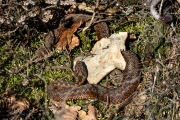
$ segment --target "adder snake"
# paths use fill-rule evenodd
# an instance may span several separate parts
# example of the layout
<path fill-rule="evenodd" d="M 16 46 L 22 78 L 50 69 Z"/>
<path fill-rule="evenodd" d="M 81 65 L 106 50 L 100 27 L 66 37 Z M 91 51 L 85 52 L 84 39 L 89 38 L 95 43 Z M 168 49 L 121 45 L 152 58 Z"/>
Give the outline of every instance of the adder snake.
<path fill-rule="evenodd" d="M 125 70 L 123 72 L 123 78 L 122 83 L 118 88 L 110 89 L 100 85 L 92 84 L 80 85 L 83 84 L 87 77 L 87 72 L 86 67 L 85 67 L 83 62 L 79 61 L 77 63 L 75 67 L 74 77 L 77 82 L 75 83 L 71 82 L 61 81 L 59 80 L 51 83 L 48 87 L 48 96 L 54 100 L 56 101 L 63 100 L 81 99 L 96 98 L 101 101 L 105 102 L 109 102 L 111 104 L 120 104 L 128 99 L 136 90 L 140 82 L 141 71 L 140 70 L 140 63 L 135 53 L 134 53 L 130 51 L 122 51 L 123 57 L 125 58 L 126 64 Z"/>
<path fill-rule="evenodd" d="M 119 87 L 112 89 L 100 85 L 94 84 L 88 84 L 82 85 L 85 81 L 88 75 L 88 73 L 86 67 L 84 63 L 80 61 L 78 61 L 75 67 L 74 76 L 74 78 L 76 82 L 69 82 L 58 80 L 55 81 L 48 85 L 48 96 L 52 99 L 56 101 L 68 100 L 85 99 L 94 98 L 100 100 L 98 101 L 108 102 L 111 104 L 120 104 L 124 102 L 130 98 L 136 90 L 140 82 L 141 75 L 140 66 L 141 68 L 140 63 L 135 53 L 134 53 L 130 51 L 122 51 L 122 54 L 126 62 L 126 66 L 124 71 L 123 72 L 123 79 L 121 84 Z M 100 30 L 99 33 L 101 33 Z"/>

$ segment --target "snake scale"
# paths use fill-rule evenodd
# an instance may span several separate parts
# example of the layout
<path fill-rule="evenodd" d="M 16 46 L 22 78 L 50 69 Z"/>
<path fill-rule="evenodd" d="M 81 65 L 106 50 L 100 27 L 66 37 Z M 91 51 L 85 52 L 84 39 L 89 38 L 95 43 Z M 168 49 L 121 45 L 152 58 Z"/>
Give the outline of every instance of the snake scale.
<path fill-rule="evenodd" d="M 94 84 L 87 84 L 83 85 L 83 84 L 86 80 L 88 73 L 84 62 L 80 61 L 76 62 L 74 74 L 74 78 L 76 82 L 70 82 L 59 80 L 57 80 L 48 85 L 48 89 L 47 91 L 50 98 L 56 101 L 68 100 L 87 99 L 97 99 L 100 101 L 104 102 L 108 102 L 111 104 L 119 104 L 123 103 L 129 99 L 133 94 L 136 90 L 140 82 L 141 74 L 140 68 L 141 68 L 140 62 L 137 57 L 136 54 L 130 51 L 120 51 L 122 54 L 126 62 L 126 66 L 124 71 L 123 72 L 123 79 L 121 84 L 119 87 L 112 89 L 100 85 Z M 98 34 L 100 34 L 102 29 L 102 32 L 104 35 L 104 31 L 108 31 L 109 30 L 104 30 L 103 28 L 99 29 Z M 108 27 L 104 27 L 106 29 Z"/>

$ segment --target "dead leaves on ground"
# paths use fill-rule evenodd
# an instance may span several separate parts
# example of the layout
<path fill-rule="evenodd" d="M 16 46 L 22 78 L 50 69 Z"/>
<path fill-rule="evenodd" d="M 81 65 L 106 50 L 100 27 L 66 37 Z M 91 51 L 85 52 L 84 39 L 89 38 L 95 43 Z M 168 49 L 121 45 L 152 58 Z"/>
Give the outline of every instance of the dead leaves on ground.
<path fill-rule="evenodd" d="M 61 22 L 61 23 L 58 28 L 54 30 L 55 38 L 57 42 L 55 46 L 56 49 L 61 50 L 65 50 L 67 47 L 70 50 L 74 49 L 74 48 L 80 44 L 80 40 L 78 38 L 75 34 L 76 33 L 78 28 L 83 25 L 85 26 L 89 23 L 91 19 L 91 15 L 81 14 L 70 14 L 66 16 L 65 17 Z M 106 23 L 105 22 L 101 22 L 96 24 L 95 23 L 94 28 L 95 29 L 97 36 L 97 40 L 99 40 L 103 38 L 104 37 L 109 37 L 109 29 Z M 53 36 L 50 37 L 53 38 Z"/>
<path fill-rule="evenodd" d="M 56 45 L 55 44 L 56 49 L 62 50 L 66 49 L 67 46 L 71 51 L 74 47 L 75 47 L 79 45 L 80 41 L 79 40 L 75 35 L 76 34 L 74 34 L 81 25 L 86 23 L 87 22 L 91 19 L 91 16 L 87 15 L 79 14 L 69 14 L 71 15 L 67 15 L 64 19 L 64 20 L 60 21 L 63 23 L 61 24 L 60 24 L 59 28 L 58 28 L 54 31 L 57 41 L 58 41 Z"/>
<path fill-rule="evenodd" d="M 70 106 L 65 104 L 60 110 L 54 106 L 49 107 L 53 112 L 55 116 L 56 119 L 59 120 L 57 119 L 66 120 L 78 120 L 76 119 L 81 120 L 97 120 L 97 112 L 98 112 L 96 108 L 90 104 L 88 106 L 88 112 L 85 112 L 83 109 L 82 111 L 80 106 Z"/>
<path fill-rule="evenodd" d="M 19 99 L 15 96 L 17 95 L 15 94 L 8 93 L 7 91 L 5 92 L 4 92 L 0 98 L 1 98 L 0 103 L 0 113 L 3 113 L 1 112 L 5 113 L 4 116 L 9 116 L 13 115 L 20 114 L 29 109 L 30 105 L 29 101 L 28 100 L 24 98 Z"/>

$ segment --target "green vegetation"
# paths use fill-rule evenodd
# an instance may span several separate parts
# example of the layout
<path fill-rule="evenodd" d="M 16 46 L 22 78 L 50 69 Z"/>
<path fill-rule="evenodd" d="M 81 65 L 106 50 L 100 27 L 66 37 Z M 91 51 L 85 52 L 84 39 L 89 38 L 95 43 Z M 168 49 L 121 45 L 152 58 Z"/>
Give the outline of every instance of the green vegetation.
<path fill-rule="evenodd" d="M 116 33 L 120 31 L 128 32 L 136 35 L 137 39 L 135 40 L 128 40 L 126 46 L 129 49 L 137 54 L 142 64 L 142 81 L 131 103 L 119 112 L 115 113 L 117 105 L 108 105 L 108 103 L 103 103 L 98 101 L 82 100 L 78 100 L 66 101 L 70 105 L 75 105 L 80 106 L 83 110 L 87 111 L 87 104 L 92 103 L 98 110 L 98 120 L 108 120 L 111 115 L 115 119 L 122 118 L 127 119 L 177 119 L 179 114 L 179 97 L 178 99 L 180 82 L 179 81 L 180 70 L 179 68 L 180 62 L 179 55 L 180 51 L 179 46 L 180 45 L 179 38 L 180 32 L 179 22 L 175 23 L 176 32 L 173 32 L 169 24 L 164 23 L 154 20 L 150 14 L 139 7 L 134 13 L 130 13 L 137 15 L 133 22 L 127 20 L 123 13 L 114 16 L 114 21 L 108 22 L 112 33 Z M 0 55 L 0 99 L 0 106 L 3 104 L 3 99 L 7 98 L 3 94 L 6 90 L 10 93 L 16 94 L 16 98 L 21 99 L 26 98 L 31 105 L 30 111 L 32 112 L 30 119 L 38 118 L 47 119 L 53 117 L 52 113 L 50 111 L 45 105 L 51 105 L 49 98 L 46 102 L 46 85 L 59 78 L 60 79 L 68 81 L 74 81 L 72 70 L 73 59 L 81 54 L 88 55 L 95 42 L 95 33 L 89 33 L 92 31 L 89 31 L 85 34 L 77 33 L 80 40 L 80 45 L 71 51 L 66 50 L 57 52 L 56 50 L 52 50 L 52 55 L 48 58 L 37 61 L 31 62 L 32 58 L 36 55 L 36 50 L 42 46 L 44 38 L 43 33 L 47 33 L 47 31 L 40 30 L 39 25 L 43 21 L 37 21 L 40 19 L 34 18 L 30 18 L 24 22 L 34 21 L 35 25 L 29 26 L 28 30 L 22 27 L 24 25 L 19 25 L 22 29 L 16 31 L 12 34 L 4 36 L 0 36 Z M 110 79 L 108 74 L 99 84 L 107 86 Z M 37 35 L 31 39 L 28 39 L 32 31 L 37 31 Z M 46 27 L 53 23 L 54 24 L 58 18 L 55 16 L 52 23 L 44 23 Z M 19 14 L 15 13 L 15 22 L 19 21 Z M 7 28 L 11 27 L 15 29 L 13 25 L 5 24 L 0 23 L 4 26 L 7 26 Z M 116 86 L 120 85 L 115 81 L 111 82 Z M 7 34 L 8 30 L 3 26 L 3 29 Z M 3 109 L 0 107 L 0 114 L 3 114 Z M 118 17 L 125 17 L 121 22 Z M 90 1 L 86 0 L 85 2 L 93 4 Z M 52 66 L 59 67 L 58 69 L 52 68 Z M 120 24 L 127 21 L 127 24 Z M 16 73 L 19 69 L 20 71 Z"/>

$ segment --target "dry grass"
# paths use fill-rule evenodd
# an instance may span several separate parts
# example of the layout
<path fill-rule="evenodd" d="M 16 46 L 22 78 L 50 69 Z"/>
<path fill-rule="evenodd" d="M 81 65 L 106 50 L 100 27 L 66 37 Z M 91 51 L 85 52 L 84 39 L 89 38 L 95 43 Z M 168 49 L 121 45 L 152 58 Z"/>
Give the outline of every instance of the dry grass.
<path fill-rule="evenodd" d="M 3 17 L 8 19 L 1 24 L 0 33 L 0 103 L 0 117 L 4 119 L 10 118 L 15 119 L 23 118 L 24 119 L 51 119 L 53 116 L 52 112 L 47 107 L 52 104 L 49 100 L 46 94 L 47 85 L 58 78 L 69 80 L 73 80 L 72 71 L 72 59 L 80 54 L 87 55 L 94 42 L 94 34 L 92 31 L 88 31 L 85 36 L 79 35 L 82 40 L 80 47 L 75 48 L 73 51 L 65 51 L 57 52 L 53 50 L 49 55 L 44 58 L 35 58 L 35 52 L 43 43 L 45 33 L 52 28 L 56 27 L 58 21 L 63 15 L 63 8 L 59 8 L 45 4 L 41 1 L 34 6 L 30 5 L 31 10 L 39 11 L 35 17 L 27 17 L 24 23 L 18 23 L 18 20 L 21 16 L 30 13 L 27 11 L 22 13 L 23 7 L 23 2 L 11 2 L 13 3 L 0 4 L 3 7 L 0 9 L 1 21 Z M 172 120 L 180 118 L 180 81 L 180 25 L 179 6 L 176 2 L 172 5 L 173 13 L 176 19 L 174 19 L 174 26 L 154 20 L 149 11 L 148 6 L 143 6 L 139 0 L 139 2 L 135 1 L 127 2 L 121 2 L 121 12 L 112 16 L 106 16 L 105 12 L 103 19 L 107 20 L 111 32 L 127 31 L 136 35 L 138 39 L 134 40 L 128 40 L 127 44 L 127 48 L 133 51 L 138 55 L 140 60 L 143 65 L 142 70 L 142 80 L 135 95 L 134 96 L 132 102 L 124 108 L 117 110 L 117 106 L 108 105 L 107 103 L 102 103 L 97 101 L 93 102 L 94 106 L 99 110 L 98 115 L 98 120 L 117 119 L 145 119 L 149 120 L 154 119 L 163 119 Z M 87 104 L 92 101 L 86 100 L 78 100 L 76 101 L 68 101 L 67 104 L 81 106 L 83 110 L 87 111 Z M 39 14 L 45 12 L 50 9 L 54 17 L 46 23 L 42 21 L 43 17 Z M 20 103 L 16 101 L 21 101 L 21 108 L 12 106 Z M 107 83 L 103 81 L 110 79 L 107 76 L 101 83 Z M 38 6 L 41 6 L 47 9 L 39 9 Z M 11 15 L 15 18 L 10 19 Z M 24 101 L 28 100 L 29 104 Z M 13 104 L 10 102 L 14 100 Z M 18 13 L 14 12 L 18 10 Z M 7 11 L 9 11 L 7 16 Z"/>

